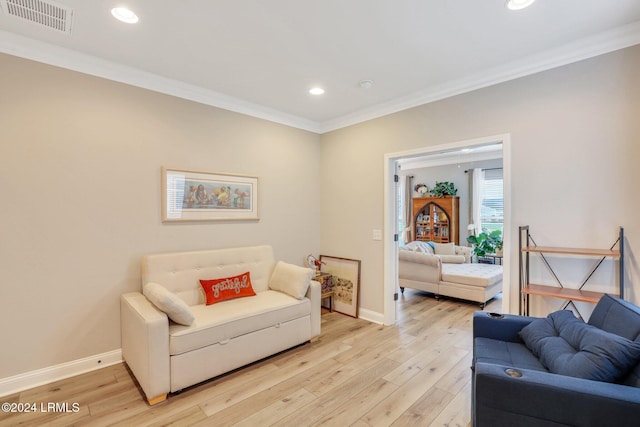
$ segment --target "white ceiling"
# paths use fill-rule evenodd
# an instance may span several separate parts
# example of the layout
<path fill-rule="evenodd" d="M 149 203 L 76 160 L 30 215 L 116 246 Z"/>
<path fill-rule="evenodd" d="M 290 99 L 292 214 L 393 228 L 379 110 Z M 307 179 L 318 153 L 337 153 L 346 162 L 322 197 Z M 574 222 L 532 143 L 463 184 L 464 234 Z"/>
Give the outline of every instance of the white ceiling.
<path fill-rule="evenodd" d="M 529 9 L 509 11 L 502 0 L 185 0 L 169 2 L 162 0 L 55 0 L 74 11 L 70 35 L 0 12 L 0 51 L 190 99 L 320 133 L 474 89 L 640 43 L 640 0 L 537 0 Z M 141 21 L 133 26 L 112 19 L 110 8 L 126 4 L 138 14 Z M 323 96 L 312 96 L 307 91 L 318 84 L 327 90 Z M 370 89 L 359 88 L 358 81 L 367 79 L 375 81 Z"/>

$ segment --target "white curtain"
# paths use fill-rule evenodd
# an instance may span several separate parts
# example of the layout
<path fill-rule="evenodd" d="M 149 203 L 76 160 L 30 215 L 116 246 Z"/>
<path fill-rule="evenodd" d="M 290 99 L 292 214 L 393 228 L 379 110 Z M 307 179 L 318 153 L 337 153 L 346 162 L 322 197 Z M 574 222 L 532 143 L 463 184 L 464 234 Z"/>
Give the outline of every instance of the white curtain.
<path fill-rule="evenodd" d="M 412 176 L 400 176 L 400 190 L 402 193 L 401 201 L 402 205 L 402 222 L 401 239 L 404 244 L 409 243 L 412 239 Z"/>
<path fill-rule="evenodd" d="M 484 181 L 485 176 L 484 171 L 480 168 L 473 169 L 472 179 L 473 183 L 472 188 L 472 220 L 475 227 L 474 231 L 476 236 L 482 232 L 481 218 L 482 204 L 483 200 L 482 200 Z"/>

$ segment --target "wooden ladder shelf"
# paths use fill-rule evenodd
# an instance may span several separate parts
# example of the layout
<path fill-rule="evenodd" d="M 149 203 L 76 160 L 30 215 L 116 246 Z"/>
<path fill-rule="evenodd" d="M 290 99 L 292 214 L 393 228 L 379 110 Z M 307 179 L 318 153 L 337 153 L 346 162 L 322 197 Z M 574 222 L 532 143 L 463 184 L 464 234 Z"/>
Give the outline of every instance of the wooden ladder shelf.
<path fill-rule="evenodd" d="M 519 309 L 520 315 L 530 315 L 529 299 L 531 295 L 563 299 L 566 300 L 563 310 L 572 305 L 579 317 L 583 318 L 574 303 L 574 301 L 596 304 L 605 293 L 584 290 L 588 281 L 606 258 L 619 259 L 619 274 L 618 293 L 611 294 L 624 299 L 624 230 L 620 226 L 618 238 L 609 249 L 574 248 L 562 247 L 538 246 L 529 233 L 529 226 L 520 226 L 519 231 L 519 245 L 520 249 L 519 262 L 520 302 Z M 562 283 L 546 259 L 545 254 L 554 254 L 599 257 L 601 258 L 594 266 L 586 278 L 577 289 L 564 287 Z M 557 282 L 558 286 L 538 284 L 532 284 L 529 279 L 530 253 L 539 253 L 542 260 Z M 618 249 L 614 249 L 617 245 Z"/>

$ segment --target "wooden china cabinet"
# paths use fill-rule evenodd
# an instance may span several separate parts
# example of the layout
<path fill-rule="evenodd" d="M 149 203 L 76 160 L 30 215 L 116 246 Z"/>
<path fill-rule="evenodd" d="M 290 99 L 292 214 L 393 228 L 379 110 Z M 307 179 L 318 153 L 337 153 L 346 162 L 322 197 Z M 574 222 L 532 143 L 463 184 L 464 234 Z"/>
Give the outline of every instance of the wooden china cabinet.
<path fill-rule="evenodd" d="M 413 198 L 413 233 L 415 240 L 424 241 L 432 241 L 438 243 L 450 243 L 459 244 L 459 196 L 446 196 L 444 197 L 419 197 Z"/>

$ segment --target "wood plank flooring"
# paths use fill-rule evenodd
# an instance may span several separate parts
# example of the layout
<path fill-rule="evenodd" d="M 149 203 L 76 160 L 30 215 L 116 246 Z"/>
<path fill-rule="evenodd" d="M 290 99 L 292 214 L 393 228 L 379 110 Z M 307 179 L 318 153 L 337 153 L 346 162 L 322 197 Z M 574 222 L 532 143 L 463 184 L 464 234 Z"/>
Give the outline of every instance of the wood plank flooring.
<path fill-rule="evenodd" d="M 318 341 L 300 346 L 170 396 L 166 402 L 150 407 L 125 364 L 120 364 L 1 398 L 0 402 L 36 404 L 35 411 L 16 414 L 0 412 L 0 426 L 106 426 L 111 425 L 134 426 L 316 426 L 361 427 L 384 426 L 468 426 L 470 422 L 470 367 L 472 343 L 471 318 L 478 305 L 447 299 L 437 301 L 430 295 L 407 289 L 398 302 L 398 320 L 395 326 L 386 327 L 335 313 L 324 312 L 322 316 L 322 335 Z M 502 311 L 499 297 L 488 304 L 485 311 Z M 59 406 L 50 408 L 49 402 Z"/>

